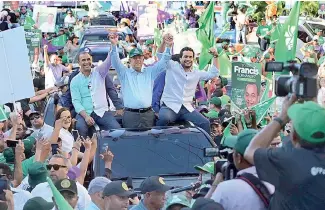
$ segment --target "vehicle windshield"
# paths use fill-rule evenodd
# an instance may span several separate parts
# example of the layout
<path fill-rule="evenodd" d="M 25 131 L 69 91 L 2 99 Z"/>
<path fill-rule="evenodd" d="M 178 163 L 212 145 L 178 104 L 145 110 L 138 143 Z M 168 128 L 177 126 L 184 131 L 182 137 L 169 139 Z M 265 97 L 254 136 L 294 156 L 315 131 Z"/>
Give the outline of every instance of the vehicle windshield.
<path fill-rule="evenodd" d="M 112 26 L 116 26 L 116 21 L 114 19 L 110 18 L 93 18 L 95 19 L 91 19 L 90 24 L 91 25 L 95 26 L 96 25 L 105 25 Z"/>
<path fill-rule="evenodd" d="M 99 62 L 100 60 L 103 61 L 106 59 L 108 52 L 101 52 L 99 53 L 92 53 L 92 61 L 95 63 Z"/>
<path fill-rule="evenodd" d="M 311 33 L 314 37 L 315 33 L 311 26 L 306 22 L 302 25 L 304 25 L 310 33 Z"/>
<path fill-rule="evenodd" d="M 84 35 L 83 39 L 83 43 L 85 41 L 95 41 L 93 42 L 102 41 L 109 41 L 108 38 L 107 34 L 96 35 L 94 34 L 90 34 L 88 35 Z M 121 34 L 119 34 L 119 40 L 123 40 L 126 38 Z"/>

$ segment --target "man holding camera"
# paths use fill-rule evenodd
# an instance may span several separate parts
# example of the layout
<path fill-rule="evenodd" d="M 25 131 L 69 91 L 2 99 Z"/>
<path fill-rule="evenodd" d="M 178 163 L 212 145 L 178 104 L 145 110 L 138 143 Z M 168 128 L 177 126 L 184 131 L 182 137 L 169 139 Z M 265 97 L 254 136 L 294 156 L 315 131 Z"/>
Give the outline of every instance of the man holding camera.
<path fill-rule="evenodd" d="M 268 182 L 275 186 L 275 193 L 270 203 L 270 209 L 279 209 L 283 210 L 292 209 L 323 209 L 325 205 L 325 194 L 323 191 L 325 187 L 324 177 L 325 171 L 325 163 L 324 159 L 325 151 L 325 109 L 320 106 L 316 103 L 311 101 L 294 104 L 297 98 L 294 94 L 291 97 L 287 96 L 283 103 L 281 114 L 277 117 L 260 132 L 255 136 L 245 152 L 244 157 L 249 163 L 255 165 L 259 178 Z M 292 147 L 268 148 L 274 138 L 280 131 L 291 119 L 292 124 L 291 133 L 290 131 Z"/>
<path fill-rule="evenodd" d="M 240 177 L 247 177 L 244 175 L 253 176 L 257 179 L 256 169 L 248 161 L 244 159 L 244 153 L 253 138 L 259 131 L 251 129 L 247 129 L 239 133 L 236 140 L 234 145 L 228 145 L 234 148 L 233 157 L 233 161 L 235 166 L 238 171 L 236 178 L 231 180 L 225 181 L 219 184 L 222 180 L 222 174 L 218 173 L 216 178 L 207 196 L 208 197 L 213 193 L 211 197 L 213 200 L 219 203 L 227 210 L 259 209 L 267 209 L 267 208 L 252 186 Z M 262 181 L 261 184 L 264 184 L 270 195 L 274 192 L 274 187 L 268 183 Z"/>

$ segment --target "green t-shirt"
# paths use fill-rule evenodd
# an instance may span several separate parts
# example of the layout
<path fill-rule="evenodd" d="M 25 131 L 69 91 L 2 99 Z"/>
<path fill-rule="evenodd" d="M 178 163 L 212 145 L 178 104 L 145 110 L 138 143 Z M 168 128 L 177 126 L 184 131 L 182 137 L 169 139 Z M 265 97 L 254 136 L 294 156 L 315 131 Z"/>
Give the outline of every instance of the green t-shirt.
<path fill-rule="evenodd" d="M 270 39 L 270 35 L 267 35 L 267 33 L 271 31 L 272 27 L 267 25 L 264 26 L 262 25 L 258 27 L 256 34 L 264 37 L 265 38 Z"/>
<path fill-rule="evenodd" d="M 204 114 L 206 117 L 211 118 L 218 118 L 218 112 L 214 110 L 209 111 L 208 113 Z"/>
<path fill-rule="evenodd" d="M 319 44 L 322 45 L 325 43 L 324 38 L 321 36 L 319 36 L 318 41 Z"/>

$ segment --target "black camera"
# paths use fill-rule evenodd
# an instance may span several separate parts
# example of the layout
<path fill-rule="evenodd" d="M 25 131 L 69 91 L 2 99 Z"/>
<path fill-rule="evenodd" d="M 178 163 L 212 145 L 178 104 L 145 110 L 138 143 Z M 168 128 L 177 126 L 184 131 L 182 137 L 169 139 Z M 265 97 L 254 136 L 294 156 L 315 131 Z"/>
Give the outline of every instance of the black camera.
<path fill-rule="evenodd" d="M 294 93 L 298 98 L 309 99 L 316 97 L 318 91 L 316 74 L 317 76 L 318 69 L 317 65 L 313 63 L 306 63 L 298 64 L 291 61 L 286 64 L 282 62 L 266 62 L 266 72 L 282 72 L 283 70 L 287 70 L 291 72 L 293 76 L 286 75 L 276 78 L 275 83 L 275 92 L 276 96 L 284 97 L 290 93 Z"/>
<path fill-rule="evenodd" d="M 224 180 L 229 180 L 235 178 L 237 174 L 237 170 L 234 164 L 233 157 L 232 155 L 233 151 L 227 148 L 222 150 L 220 150 L 217 148 L 204 148 L 204 156 L 207 157 L 219 157 L 220 159 L 215 162 L 214 169 L 214 173 L 215 175 L 220 172 L 223 174 Z"/>

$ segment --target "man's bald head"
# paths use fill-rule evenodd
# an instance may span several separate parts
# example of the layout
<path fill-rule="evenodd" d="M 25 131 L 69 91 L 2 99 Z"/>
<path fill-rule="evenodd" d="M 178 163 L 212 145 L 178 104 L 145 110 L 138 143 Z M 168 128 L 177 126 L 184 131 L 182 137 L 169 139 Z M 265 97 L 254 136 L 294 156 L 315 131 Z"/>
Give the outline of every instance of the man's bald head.
<path fill-rule="evenodd" d="M 247 84 L 245 92 L 245 96 L 246 106 L 249 108 L 257 104 L 258 103 L 259 95 L 258 89 L 256 84 Z"/>

